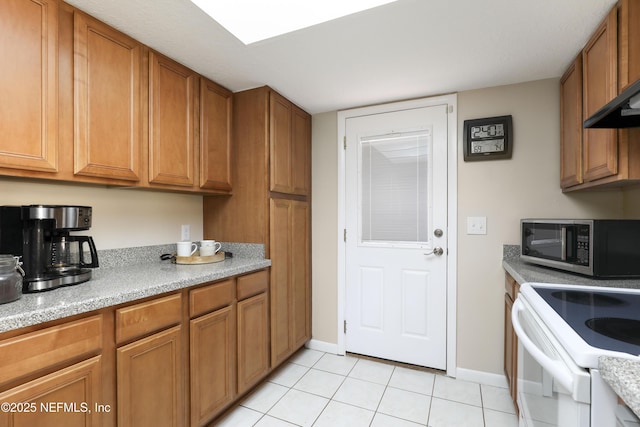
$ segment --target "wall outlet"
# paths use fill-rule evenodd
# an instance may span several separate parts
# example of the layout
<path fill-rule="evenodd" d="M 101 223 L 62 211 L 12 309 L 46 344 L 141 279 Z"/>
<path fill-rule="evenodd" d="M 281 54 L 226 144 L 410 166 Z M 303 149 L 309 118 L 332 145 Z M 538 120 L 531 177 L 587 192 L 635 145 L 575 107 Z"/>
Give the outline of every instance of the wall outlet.
<path fill-rule="evenodd" d="M 487 217 L 467 217 L 467 235 L 487 235 Z"/>
<path fill-rule="evenodd" d="M 190 225 L 188 224 L 182 224 L 181 227 L 181 240 L 184 241 L 189 241 L 191 240 L 190 233 Z"/>

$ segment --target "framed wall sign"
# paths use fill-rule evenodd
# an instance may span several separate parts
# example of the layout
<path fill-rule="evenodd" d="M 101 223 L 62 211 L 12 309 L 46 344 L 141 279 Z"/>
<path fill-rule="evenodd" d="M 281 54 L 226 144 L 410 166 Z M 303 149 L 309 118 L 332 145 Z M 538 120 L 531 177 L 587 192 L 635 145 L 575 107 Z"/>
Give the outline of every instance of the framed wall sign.
<path fill-rule="evenodd" d="M 511 158 L 513 145 L 512 133 L 512 115 L 503 116 L 470 120 L 465 120 L 463 130 L 463 147 L 464 161 L 470 161 L 500 159 L 507 159 Z"/>

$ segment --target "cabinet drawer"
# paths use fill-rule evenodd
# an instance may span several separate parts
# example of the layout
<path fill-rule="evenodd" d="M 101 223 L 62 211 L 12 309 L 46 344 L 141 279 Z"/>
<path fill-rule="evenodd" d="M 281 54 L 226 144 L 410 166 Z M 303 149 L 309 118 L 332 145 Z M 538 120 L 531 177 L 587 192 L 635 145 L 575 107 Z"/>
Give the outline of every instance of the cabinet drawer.
<path fill-rule="evenodd" d="M 233 278 L 225 281 L 215 283 L 211 285 L 190 291 L 189 295 L 190 301 L 190 317 L 194 317 L 217 309 L 231 304 L 234 298 L 235 288 L 235 282 Z"/>
<path fill-rule="evenodd" d="M 258 272 L 239 277 L 237 280 L 237 300 L 239 301 L 260 293 L 265 291 L 268 289 L 269 279 L 268 270 L 263 270 Z"/>
<path fill-rule="evenodd" d="M 115 320 L 116 324 L 116 342 L 119 344 L 125 341 L 139 337 L 181 323 L 181 298 L 180 294 L 176 294 L 116 310 Z"/>
<path fill-rule="evenodd" d="M 102 317 L 99 315 L 48 328 L 12 338 L 0 342 L 0 385 L 13 380 L 81 356 L 98 353 L 102 347 Z"/>

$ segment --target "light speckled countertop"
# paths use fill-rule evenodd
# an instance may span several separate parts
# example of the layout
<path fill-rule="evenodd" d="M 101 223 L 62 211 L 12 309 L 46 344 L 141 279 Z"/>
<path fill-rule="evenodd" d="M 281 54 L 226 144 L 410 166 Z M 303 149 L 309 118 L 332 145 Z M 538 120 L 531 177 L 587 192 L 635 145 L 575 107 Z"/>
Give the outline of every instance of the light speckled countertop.
<path fill-rule="evenodd" d="M 599 359 L 600 371 L 602 377 L 622 399 L 636 415 L 640 417 L 640 362 L 626 359 L 607 357 L 604 356 Z"/>
<path fill-rule="evenodd" d="M 503 267 L 519 284 L 530 282 L 612 287 L 640 289 L 640 280 L 636 279 L 608 280 L 596 279 L 555 270 L 526 263 L 519 259 L 519 246 L 505 245 L 504 252 Z M 640 362 L 614 357 L 600 357 L 599 362 L 599 369 L 603 378 L 633 411 L 640 418 Z"/>
<path fill-rule="evenodd" d="M 243 256 L 242 251 L 235 247 L 234 257 L 221 262 L 199 265 L 178 265 L 159 260 L 159 255 L 164 251 L 169 252 L 170 247 L 154 247 L 149 250 L 138 251 L 134 248 L 110 251 L 98 256 L 102 266 L 94 270 L 90 281 L 76 285 L 38 293 L 24 294 L 20 300 L 0 305 L 0 332 L 12 330 L 120 304 L 196 285 L 258 270 L 271 266 L 271 261 L 259 255 Z M 142 251 L 148 256 L 139 256 Z M 126 262 L 117 261 L 125 258 Z"/>

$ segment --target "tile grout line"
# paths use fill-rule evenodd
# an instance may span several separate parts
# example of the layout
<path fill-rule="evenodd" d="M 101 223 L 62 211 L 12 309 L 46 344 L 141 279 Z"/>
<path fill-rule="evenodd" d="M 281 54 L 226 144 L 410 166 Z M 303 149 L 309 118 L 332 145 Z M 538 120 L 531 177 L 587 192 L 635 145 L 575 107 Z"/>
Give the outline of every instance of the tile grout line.
<path fill-rule="evenodd" d="M 399 366 L 379 362 L 386 366 L 392 365 L 392 369 L 384 384 L 377 382 L 350 376 L 357 368 L 361 361 L 370 359 L 356 357 L 356 361 L 347 369 L 345 374 L 315 367 L 330 353 L 323 353 L 318 359 L 312 358 L 307 361 L 302 359 L 306 364 L 298 363 L 292 360 L 288 363 L 305 369 L 302 375 L 289 385 L 280 384 L 266 380 L 272 384 L 286 388 L 285 392 L 263 412 L 246 406 L 244 408 L 255 412 L 260 415 L 254 426 L 265 420 L 267 415 L 277 420 L 298 426 L 299 424 L 267 414 L 292 390 L 302 393 L 326 399 L 326 403 L 310 425 L 315 425 L 327 410 L 331 402 L 365 410 L 372 412 L 373 416 L 367 425 L 372 426 L 378 414 L 410 422 L 416 422 L 405 418 L 380 412 L 382 402 L 389 389 L 395 389 L 409 392 L 413 391 L 400 387 L 392 386 L 391 382 Z M 357 380 L 374 384 L 385 385 L 381 396 L 374 410 L 334 399 L 345 383 L 347 379 Z M 295 388 L 312 370 L 317 373 L 325 373 L 342 377 L 337 387 L 330 397 Z M 432 373 L 435 377 L 430 389 L 429 402 L 426 425 L 428 427 L 432 414 L 438 373 Z M 475 383 L 479 389 L 480 397 L 480 407 L 482 411 L 482 425 L 486 426 L 487 422 L 485 402 L 486 398 L 485 393 L 489 389 L 483 390 L 482 384 Z M 475 405 L 446 398 L 438 397 L 440 399 L 455 403 L 473 407 Z M 495 409 L 494 411 L 510 415 L 514 415 L 507 411 Z M 374 370 L 372 378 L 378 378 Z M 339 363 L 335 370 L 340 370 Z M 412 393 L 423 394 L 414 390 Z M 333 361 L 327 360 L 327 364 Z M 244 406 L 241 402 L 238 406 Z"/>

